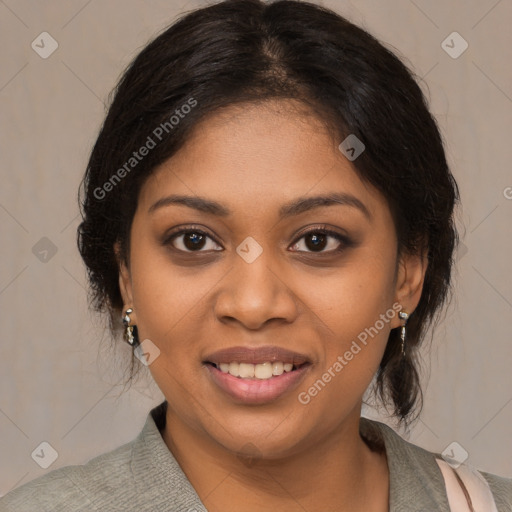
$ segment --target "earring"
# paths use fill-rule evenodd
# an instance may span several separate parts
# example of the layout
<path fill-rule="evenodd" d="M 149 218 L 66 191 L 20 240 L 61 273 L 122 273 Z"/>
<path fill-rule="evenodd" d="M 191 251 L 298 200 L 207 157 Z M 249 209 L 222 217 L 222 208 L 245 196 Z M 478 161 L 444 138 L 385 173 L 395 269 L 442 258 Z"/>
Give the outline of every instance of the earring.
<path fill-rule="evenodd" d="M 405 356 L 405 348 L 406 328 L 406 324 L 409 317 L 409 314 L 404 311 L 400 311 L 399 314 L 399 318 L 404 321 L 404 322 L 401 327 L 401 331 L 400 336 L 402 342 L 401 345 L 401 351 L 403 356 Z"/>
<path fill-rule="evenodd" d="M 122 318 L 123 323 L 125 327 L 124 338 L 133 348 L 135 348 L 140 345 L 137 329 L 136 325 L 130 326 L 130 315 L 133 311 L 133 308 L 128 308 L 125 312 L 124 316 Z"/>

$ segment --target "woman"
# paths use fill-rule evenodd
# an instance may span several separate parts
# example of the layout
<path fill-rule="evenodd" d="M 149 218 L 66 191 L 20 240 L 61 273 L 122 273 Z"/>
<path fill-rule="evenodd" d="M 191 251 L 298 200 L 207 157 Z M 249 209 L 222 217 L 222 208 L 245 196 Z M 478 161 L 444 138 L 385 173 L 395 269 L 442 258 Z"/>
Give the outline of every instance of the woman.
<path fill-rule="evenodd" d="M 403 424 L 411 423 L 422 408 L 416 357 L 424 334 L 446 301 L 451 281 L 452 254 L 458 238 L 452 218 L 459 192 L 448 167 L 438 128 L 410 71 L 368 33 L 329 10 L 302 1 L 229 0 L 188 13 L 142 50 L 123 76 L 90 158 L 84 181 L 83 220 L 78 231 L 78 246 L 88 269 L 95 308 L 109 312 L 114 335 L 121 329 L 134 350 L 132 369 L 146 365 L 167 400 L 149 413 L 144 429 L 134 441 L 79 466 L 63 467 L 11 491 L 0 503 L 0 510 L 247 511 L 383 511 L 512 510 L 512 480 L 476 472 L 404 441 L 385 424 L 360 417 L 364 394 L 370 384 Z"/>

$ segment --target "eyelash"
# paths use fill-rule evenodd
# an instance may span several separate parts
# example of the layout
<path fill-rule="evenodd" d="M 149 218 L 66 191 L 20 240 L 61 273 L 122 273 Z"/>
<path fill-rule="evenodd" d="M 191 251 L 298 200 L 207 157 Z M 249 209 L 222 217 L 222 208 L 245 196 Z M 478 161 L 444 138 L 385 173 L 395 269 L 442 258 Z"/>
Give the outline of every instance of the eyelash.
<path fill-rule="evenodd" d="M 296 251 L 300 253 L 313 254 L 323 254 L 330 255 L 342 252 L 345 249 L 354 245 L 353 241 L 345 235 L 342 234 L 322 226 L 317 226 L 303 232 L 297 237 L 291 245 L 292 246 L 296 245 L 300 240 L 311 233 L 329 236 L 337 240 L 340 244 L 338 248 L 327 251 Z M 192 226 L 170 233 L 165 239 L 163 243 L 165 245 L 171 245 L 171 248 L 179 252 L 187 254 L 193 254 L 195 253 L 208 252 L 203 250 L 193 251 L 185 251 L 174 247 L 172 243 L 174 239 L 180 236 L 192 233 L 202 235 L 211 239 L 218 245 L 220 245 L 216 240 L 207 233 L 201 229 Z M 215 250 L 215 252 L 221 252 L 219 249 L 219 251 Z"/>

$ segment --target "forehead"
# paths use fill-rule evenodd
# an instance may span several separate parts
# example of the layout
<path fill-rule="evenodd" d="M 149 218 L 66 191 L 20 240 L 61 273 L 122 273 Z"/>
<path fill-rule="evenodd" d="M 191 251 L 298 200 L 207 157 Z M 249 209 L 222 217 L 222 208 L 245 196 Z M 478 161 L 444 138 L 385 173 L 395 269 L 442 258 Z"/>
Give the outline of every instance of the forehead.
<path fill-rule="evenodd" d="M 357 197 L 365 204 L 370 212 L 386 204 L 381 195 L 372 187 L 360 179 L 355 169 L 338 148 L 340 142 L 314 113 L 302 104 L 291 100 L 280 100 L 258 104 L 232 106 L 210 114 L 195 127 L 184 146 L 172 157 L 157 168 L 141 189 L 139 203 L 148 208 L 161 197 L 170 194 L 183 194 L 214 198 L 219 202 L 230 205 L 230 211 L 269 211 L 297 197 L 326 194 L 335 192 L 349 194 Z"/>

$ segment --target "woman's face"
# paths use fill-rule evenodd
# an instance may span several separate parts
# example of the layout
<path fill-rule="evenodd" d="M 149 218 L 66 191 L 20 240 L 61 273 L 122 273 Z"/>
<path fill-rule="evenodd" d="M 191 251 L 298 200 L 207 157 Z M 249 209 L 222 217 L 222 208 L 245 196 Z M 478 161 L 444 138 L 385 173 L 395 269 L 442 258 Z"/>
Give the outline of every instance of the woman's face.
<path fill-rule="evenodd" d="M 131 231 L 130 268 L 123 267 L 120 281 L 126 307 L 133 307 L 132 319 L 145 349 L 161 351 L 148 368 L 168 401 L 173 421 L 235 453 L 252 446 L 264 457 L 277 458 L 315 444 L 353 417 L 359 418 L 361 398 L 378 368 L 391 329 L 400 325 L 397 310 L 412 311 L 418 302 L 424 268 L 412 257 L 398 265 L 396 232 L 385 198 L 357 177 L 350 161 L 337 149 L 341 141 L 333 140 L 314 115 L 293 111 L 289 100 L 228 109 L 201 122 L 182 150 L 157 169 L 142 187 Z M 237 350 L 223 357 L 215 352 L 236 347 L 270 349 L 256 355 Z M 246 379 L 236 376 L 237 365 L 230 365 L 235 376 L 225 372 L 231 360 L 242 364 L 237 371 L 249 376 L 254 367 L 259 378 Z M 288 373 L 278 361 L 305 365 Z M 190 203 L 170 201 L 171 196 L 187 196 Z M 310 198 L 339 196 L 337 201 L 314 200 Z M 274 352 L 275 348 L 291 351 L 296 355 Z M 270 369 L 282 375 L 268 377 Z"/>

